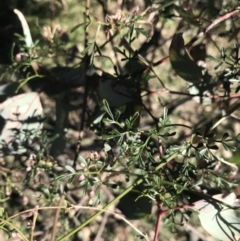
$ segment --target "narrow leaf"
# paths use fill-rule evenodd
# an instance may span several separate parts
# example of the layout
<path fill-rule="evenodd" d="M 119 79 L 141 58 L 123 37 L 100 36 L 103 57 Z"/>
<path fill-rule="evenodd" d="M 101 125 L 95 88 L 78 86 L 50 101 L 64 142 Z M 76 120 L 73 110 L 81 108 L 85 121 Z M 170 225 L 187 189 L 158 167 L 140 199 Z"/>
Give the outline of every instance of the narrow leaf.
<path fill-rule="evenodd" d="M 103 103 L 103 107 L 106 112 L 111 118 L 113 121 L 114 119 L 114 117 L 108 104 L 108 103 L 104 98 Z"/>
<path fill-rule="evenodd" d="M 79 24 L 78 24 L 71 29 L 70 32 L 72 33 L 80 27 L 86 25 L 90 24 L 88 23 L 81 23 Z"/>
<path fill-rule="evenodd" d="M 21 23 L 25 39 L 26 46 L 29 48 L 33 46 L 33 43 L 31 33 L 27 22 L 24 16 L 18 9 L 14 9 L 14 12 L 18 17 Z"/>
<path fill-rule="evenodd" d="M 81 55 L 85 56 L 90 48 L 91 48 L 94 43 L 90 42 L 86 45 L 88 46 L 81 52 Z"/>
<path fill-rule="evenodd" d="M 76 173 L 75 169 L 69 165 L 65 165 L 65 168 L 69 171 L 74 174 Z"/>
<path fill-rule="evenodd" d="M 119 53 L 125 56 L 124 52 L 119 49 L 120 48 L 114 47 L 113 48 L 114 52 Z"/>

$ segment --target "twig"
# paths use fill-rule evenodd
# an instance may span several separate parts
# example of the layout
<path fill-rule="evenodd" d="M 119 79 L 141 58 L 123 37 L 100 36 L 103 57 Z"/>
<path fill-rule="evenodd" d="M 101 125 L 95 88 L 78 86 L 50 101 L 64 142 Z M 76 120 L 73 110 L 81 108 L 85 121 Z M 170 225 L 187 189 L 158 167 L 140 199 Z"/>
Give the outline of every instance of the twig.
<path fill-rule="evenodd" d="M 101 224 L 99 228 L 96 236 L 94 240 L 95 241 L 99 241 L 102 234 L 104 230 L 104 228 L 106 225 L 107 219 L 110 213 L 109 212 L 105 212 L 105 214 L 101 222 Z M 103 185 L 103 190 L 106 196 L 108 201 L 109 201 L 114 198 L 113 194 L 109 191 L 109 189 L 104 186 Z M 105 173 L 104 174 L 102 178 L 102 181 L 104 181 L 108 175 L 109 174 Z"/>
<path fill-rule="evenodd" d="M 102 213 L 103 212 L 114 215 L 116 217 L 122 220 L 130 226 L 140 235 L 148 241 L 149 241 L 148 236 L 144 234 L 138 229 L 129 221 L 120 214 L 106 210 L 103 208 L 104 209 L 99 208 L 84 206 L 73 205 L 75 206 L 68 208 L 70 210 L 72 208 L 88 209 L 92 210 L 96 210 Z M 66 240 L 64 239 L 59 239 L 62 240 Z"/>
<path fill-rule="evenodd" d="M 34 210 L 33 208 L 34 216 L 33 214 L 33 219 L 31 228 L 30 241 L 33 241 L 34 236 L 34 232 L 37 218 L 38 214 L 39 207 L 38 204 Z"/>
<path fill-rule="evenodd" d="M 72 206 L 67 208 L 66 206 L 61 206 L 43 207 L 37 207 L 35 208 L 26 210 L 9 217 L 7 222 L 5 221 L 0 222 L 0 225 L 2 225 L 5 223 L 10 224 L 12 225 L 10 221 L 11 220 L 16 217 L 19 216 L 23 215 L 23 214 L 31 212 L 35 212 L 37 208 L 37 211 L 42 210 L 48 210 L 57 209 L 55 210 L 65 209 L 66 211 L 67 212 L 72 209 L 78 209 L 93 210 L 98 211 L 102 213 L 104 212 L 112 215 L 122 220 L 130 226 L 140 235 L 148 241 L 149 241 L 148 237 L 144 234 L 129 221 L 120 214 L 106 210 L 103 208 L 99 208 L 87 206 L 76 205 L 72 205 Z M 36 223 L 36 219 L 37 215 L 34 216 L 35 221 Z M 64 240 L 62 238 L 58 240 Z M 27 239 L 23 239 L 25 240 L 27 241 Z M 14 228 L 16 229 L 15 226 Z M 38 212 L 37 213 L 38 215 Z"/>
<path fill-rule="evenodd" d="M 186 44 L 185 47 L 188 48 L 192 46 L 194 42 L 196 42 L 199 38 L 203 36 L 210 31 L 210 30 L 223 21 L 229 18 L 234 15 L 240 11 L 240 7 L 239 7 L 235 9 L 214 20 L 210 25 L 201 31 Z M 152 63 L 152 66 L 155 67 L 165 62 L 169 59 L 169 56 L 167 56 L 154 63 Z"/>
<path fill-rule="evenodd" d="M 237 103 L 232 105 L 227 111 L 226 115 L 225 115 L 218 120 L 211 128 L 210 130 L 212 131 L 214 129 L 219 125 L 226 119 L 236 110 L 239 108 L 240 104 L 239 100 Z"/>
<path fill-rule="evenodd" d="M 82 71 L 83 77 L 85 80 L 82 82 L 85 83 L 84 98 L 82 112 L 79 130 L 79 134 L 78 141 L 76 149 L 75 157 L 74 158 L 73 167 L 76 168 L 78 156 L 80 151 L 82 139 L 83 139 L 83 135 L 84 123 L 87 105 L 88 89 L 88 81 L 86 81 L 86 73 L 88 62 L 88 56 L 86 55 L 81 64 L 83 64 L 84 65 L 80 67 L 83 67 L 81 71 Z M 89 14 L 90 4 L 90 0 L 86 0 L 85 3 L 85 10 L 87 16 Z M 85 35 L 84 44 L 85 48 L 87 47 L 88 39 L 88 33 L 86 28 Z M 86 24 L 87 20 L 85 14 L 84 17 L 84 21 Z"/>
<path fill-rule="evenodd" d="M 52 230 L 51 237 L 50 241 L 55 241 L 56 232 L 57 228 L 57 225 L 60 213 L 61 208 L 58 208 L 60 209 L 57 209 L 55 213 L 53 225 Z M 62 195 L 60 198 L 58 205 L 60 207 L 62 206 L 60 205 L 62 205 L 65 198 L 65 195 Z"/>
<path fill-rule="evenodd" d="M 168 210 L 164 211 L 161 209 L 161 205 L 159 203 L 158 213 L 157 222 L 155 227 L 154 238 L 153 240 L 156 241 L 160 240 L 158 239 L 160 228 L 161 230 L 161 224 L 162 218 L 164 215 L 164 214 L 168 212 Z"/>
<path fill-rule="evenodd" d="M 127 188 L 120 194 L 107 204 L 100 210 L 79 226 L 75 228 L 71 231 L 59 239 L 58 241 L 68 240 L 68 238 L 75 234 L 77 232 L 90 223 L 100 215 L 117 202 L 123 197 L 135 188 L 135 186 L 136 186 L 142 183 L 150 174 L 146 174 L 141 178 L 135 181 L 132 185 Z M 154 171 L 157 171 L 166 166 L 166 164 L 175 158 L 179 153 L 179 151 L 176 151 L 176 152 L 166 159 L 164 163 L 160 163 L 155 169 Z"/>
<path fill-rule="evenodd" d="M 101 237 L 104 230 L 105 226 L 106 225 L 109 214 L 110 213 L 106 212 L 105 213 L 101 221 L 101 224 L 99 228 L 96 236 L 95 237 L 94 241 L 99 241 Z"/>

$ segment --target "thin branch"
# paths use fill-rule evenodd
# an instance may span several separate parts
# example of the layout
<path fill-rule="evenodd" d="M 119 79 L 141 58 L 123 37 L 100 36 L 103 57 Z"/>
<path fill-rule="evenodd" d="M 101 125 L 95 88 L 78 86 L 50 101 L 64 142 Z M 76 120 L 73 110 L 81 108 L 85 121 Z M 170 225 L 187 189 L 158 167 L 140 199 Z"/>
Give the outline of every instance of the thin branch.
<path fill-rule="evenodd" d="M 34 239 L 34 235 L 35 227 L 37 219 L 38 214 L 39 206 L 35 206 L 37 207 L 33 210 L 34 216 L 33 214 L 33 219 L 31 228 L 30 241 L 33 241 Z"/>
<path fill-rule="evenodd" d="M 118 213 L 113 212 L 106 210 L 103 208 L 99 208 L 87 206 L 76 205 L 72 205 L 72 206 L 67 208 L 66 206 L 61 206 L 43 207 L 37 207 L 37 211 L 42 210 L 50 210 L 57 209 L 55 210 L 65 209 L 66 211 L 67 212 L 71 210 L 72 209 L 78 209 L 93 210 L 98 211 L 102 213 L 104 212 L 105 213 L 111 214 L 116 217 L 122 220 L 130 226 L 140 235 L 148 241 L 150 241 L 147 236 L 147 235 L 144 234 L 129 221 L 122 215 Z M 36 211 L 36 208 L 32 208 L 34 209 L 29 209 L 22 212 L 20 212 L 12 216 L 7 219 L 9 221 L 4 221 L 0 222 L 0 225 L 3 225 L 4 223 L 11 224 L 10 220 L 11 220 L 16 217 L 23 215 L 23 214 Z M 62 238 L 58 240 L 64 240 Z M 23 239 L 25 240 L 27 241 L 27 239 Z M 15 226 L 14 227 L 16 230 Z M 23 237 L 25 237 L 24 235 Z"/>
<path fill-rule="evenodd" d="M 75 228 L 71 231 L 59 239 L 58 241 L 61 241 L 66 240 L 80 230 L 97 218 L 100 215 L 117 202 L 127 194 L 135 188 L 135 186 L 139 185 L 140 184 L 149 177 L 150 174 L 145 174 L 147 175 L 141 176 L 143 177 L 137 180 L 111 201 L 107 204 L 100 210 L 79 226 Z M 179 153 L 179 151 L 175 151 L 171 156 L 166 159 L 164 163 L 160 163 L 155 169 L 154 171 L 157 171 L 166 166 L 166 164 L 175 158 Z"/>
<path fill-rule="evenodd" d="M 89 85 L 87 80 L 86 82 L 86 75 L 89 56 L 87 54 L 82 61 L 81 65 L 83 65 L 81 70 L 83 75 L 84 80 L 83 83 L 85 83 L 84 96 L 82 112 L 80 123 L 79 132 L 78 142 L 76 148 L 74 160 L 73 165 L 74 168 L 76 168 L 78 158 L 80 150 L 83 137 L 84 124 L 87 106 L 87 100 L 89 89 Z M 85 10 L 87 16 L 89 14 L 90 4 L 90 0 L 86 0 L 85 3 Z M 88 33 L 86 29 L 85 34 L 84 44 L 85 48 L 87 47 L 88 39 Z M 84 17 L 84 21 L 86 24 L 87 20 L 85 14 Z"/>
<path fill-rule="evenodd" d="M 156 241 L 160 240 L 159 239 L 159 234 L 161 227 L 162 222 L 162 218 L 165 214 L 166 212 L 167 214 L 168 210 L 164 211 L 161 209 L 161 205 L 159 203 L 158 213 L 157 222 L 155 227 L 154 238 L 153 240 Z"/>
<path fill-rule="evenodd" d="M 51 237 L 50 241 L 55 241 L 56 233 L 57 229 L 57 225 L 60 213 L 61 208 L 58 209 L 56 210 L 54 218 L 53 226 L 52 230 Z M 60 208 L 62 204 L 63 204 L 65 197 L 63 194 L 60 198 L 58 205 Z"/>
<path fill-rule="evenodd" d="M 106 225 L 109 214 L 110 213 L 106 212 L 105 213 L 101 221 L 101 224 L 99 228 L 98 229 L 97 235 L 95 237 L 94 241 L 99 241 L 101 238 L 103 232 Z"/>

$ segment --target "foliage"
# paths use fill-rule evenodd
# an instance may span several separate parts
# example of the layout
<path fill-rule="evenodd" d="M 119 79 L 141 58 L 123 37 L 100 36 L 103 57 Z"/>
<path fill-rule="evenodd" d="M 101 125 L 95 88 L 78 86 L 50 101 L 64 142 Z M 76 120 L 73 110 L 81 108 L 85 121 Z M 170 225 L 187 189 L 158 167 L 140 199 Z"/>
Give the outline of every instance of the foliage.
<path fill-rule="evenodd" d="M 14 235 L 23 240 L 91 240 L 83 236 L 87 225 L 99 220 L 99 216 L 120 216 L 113 208 L 118 207 L 124 216 L 119 217 L 136 231 L 132 239 L 158 240 L 160 229 L 171 226 L 181 233 L 180 226 L 187 223 L 192 212 L 197 211 L 202 225 L 210 235 L 218 238 L 221 230 L 223 240 L 237 240 L 240 232 L 234 223 L 239 222 L 238 176 L 237 153 L 240 139 L 238 118 L 240 81 L 239 70 L 239 45 L 237 41 L 239 26 L 238 22 L 240 7 L 237 1 L 220 2 L 214 1 L 167 1 L 143 2 L 142 9 L 136 4 L 133 8 L 128 0 L 122 8 L 118 7 L 114 15 L 108 11 L 116 2 L 106 3 L 99 0 L 90 5 L 87 0 L 81 23 L 68 22 L 66 33 L 62 26 L 67 8 L 74 12 L 75 0 L 63 1 L 46 1 L 36 6 L 27 0 L 28 10 L 21 9 L 21 4 L 13 6 L 3 3 L 9 8 L 20 7 L 12 12 L 18 20 L 21 31 L 11 35 L 12 48 L 2 52 L 1 79 L 3 84 L 0 88 L 1 100 L 1 157 L 0 171 L 2 186 L 0 196 L 2 204 L 0 215 L 1 230 L 9 237 Z M 102 235 L 106 241 L 112 238 L 101 229 L 97 228 L 92 234 L 98 241 Z M 53 26 L 44 26 L 45 22 L 50 22 L 48 13 L 38 15 L 40 9 L 47 9 L 55 19 Z M 35 23 L 30 17 L 39 15 L 38 32 L 32 29 Z M 143 220 L 145 227 L 137 228 L 133 220 Z M 93 12 L 103 10 L 103 17 L 96 18 Z M 117 224 L 116 220 L 109 222 L 113 230 Z M 90 143 L 91 152 L 86 150 L 86 142 Z M 4 36 L 10 33 L 0 26 Z M 226 199 L 221 193 L 230 193 Z M 163 234 L 161 240 L 170 240 Z M 186 230 L 180 240 L 185 240 Z M 80 217 L 80 210 L 86 210 Z M 152 238 L 150 230 L 155 230 Z M 208 226 L 216 227 L 209 231 Z M 197 228 L 192 227 L 199 236 Z"/>

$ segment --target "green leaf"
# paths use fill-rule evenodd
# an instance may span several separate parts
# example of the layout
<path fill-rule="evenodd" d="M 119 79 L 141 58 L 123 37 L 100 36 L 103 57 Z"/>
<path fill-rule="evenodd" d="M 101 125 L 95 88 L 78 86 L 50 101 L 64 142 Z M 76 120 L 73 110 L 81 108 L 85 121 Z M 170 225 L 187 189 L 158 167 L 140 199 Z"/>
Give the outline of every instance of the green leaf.
<path fill-rule="evenodd" d="M 139 112 L 135 112 L 133 116 L 131 116 L 130 121 L 130 122 L 131 128 L 135 122 L 139 117 Z"/>
<path fill-rule="evenodd" d="M 81 166 L 84 167 L 88 164 L 87 163 L 85 159 L 81 156 L 79 154 L 78 159 L 78 160 Z"/>
<path fill-rule="evenodd" d="M 224 60 L 226 58 L 226 54 L 225 49 L 223 46 L 221 49 L 221 56 Z"/>
<path fill-rule="evenodd" d="M 69 171 L 74 174 L 76 173 L 75 169 L 69 165 L 65 165 L 65 168 Z"/>
<path fill-rule="evenodd" d="M 202 70 L 202 68 L 197 65 L 193 60 L 186 49 L 185 50 L 184 40 L 182 36 L 182 33 L 178 33 L 173 36 L 171 44 L 169 50 L 169 56 L 172 67 L 177 74 L 182 78 L 187 81 L 193 83 L 199 83 L 203 77 Z"/>
<path fill-rule="evenodd" d="M 240 217 L 237 210 L 235 210 L 232 208 L 221 204 L 217 202 L 218 200 L 228 205 L 235 207 L 239 207 L 240 205 L 239 201 L 236 199 L 236 195 L 233 193 L 228 194 L 230 195 L 225 196 L 222 194 L 214 195 L 213 197 L 216 201 L 212 200 L 209 202 L 205 200 L 201 200 L 195 203 L 193 207 L 199 210 L 199 218 L 202 226 L 209 234 L 218 239 L 224 241 L 231 241 L 239 239 L 240 229 L 239 222 L 240 224 Z"/>
<path fill-rule="evenodd" d="M 125 136 L 123 133 L 122 136 L 121 134 L 117 142 L 118 147 L 119 146 L 121 146 L 124 139 L 124 135 Z"/>
<path fill-rule="evenodd" d="M 78 29 L 78 28 L 82 26 L 86 26 L 86 27 L 90 24 L 88 23 L 84 22 L 86 23 L 82 23 L 78 24 L 71 29 L 70 32 L 72 33 Z"/>
<path fill-rule="evenodd" d="M 90 48 L 94 45 L 94 42 L 89 42 L 88 41 L 87 46 L 81 53 L 81 55 L 85 56 L 88 52 Z"/>
<path fill-rule="evenodd" d="M 120 110 L 116 110 L 115 114 L 115 118 L 113 118 L 117 121 L 119 118 L 121 114 L 121 111 Z"/>
<path fill-rule="evenodd" d="M 90 15 L 85 12 L 83 14 L 86 19 L 90 22 L 93 20 L 91 18 Z"/>
<path fill-rule="evenodd" d="M 234 152 L 236 151 L 236 147 L 233 146 L 226 143 L 227 142 L 222 142 L 222 144 L 225 150 L 229 151 Z"/>
<path fill-rule="evenodd" d="M 90 58 L 89 65 L 92 66 L 94 61 L 95 55 L 95 53 L 93 51 L 90 56 Z"/>
<path fill-rule="evenodd" d="M 208 148 L 214 150 L 218 150 L 220 148 L 216 145 L 211 145 L 213 146 L 208 146 Z"/>
<path fill-rule="evenodd" d="M 94 47 L 99 55 L 102 56 L 102 54 L 101 50 L 97 44 L 96 43 L 95 41 Z"/>
<path fill-rule="evenodd" d="M 131 124 L 129 120 L 127 119 L 126 118 L 125 122 L 127 129 L 131 129 Z"/>
<path fill-rule="evenodd" d="M 108 135 L 105 134 L 101 137 L 105 140 L 109 140 L 117 137 L 123 136 L 121 135 L 124 135 L 116 130 L 114 131 L 116 132 L 113 132 Z"/>
<path fill-rule="evenodd" d="M 105 118 L 104 117 L 103 122 L 105 122 L 109 124 L 116 124 L 116 121 L 114 120 L 112 120 L 108 118 Z"/>
<path fill-rule="evenodd" d="M 135 39 L 135 37 L 133 37 L 134 29 L 134 24 L 133 24 L 130 26 L 129 33 L 130 45 Z"/>
<path fill-rule="evenodd" d="M 163 119 L 167 119 L 168 114 L 168 110 L 167 107 L 164 107 L 163 112 Z"/>
<path fill-rule="evenodd" d="M 4 212 L 5 212 L 4 208 L 0 207 L 0 219 L 4 218 L 3 217 Z"/>
<path fill-rule="evenodd" d="M 203 148 L 203 149 L 199 151 L 199 155 L 202 156 L 207 152 L 207 148 Z"/>
<path fill-rule="evenodd" d="M 222 137 L 222 141 L 223 141 L 229 137 L 229 135 L 226 131 L 226 133 L 224 133 Z"/>
<path fill-rule="evenodd" d="M 71 184 L 72 184 L 75 178 L 75 175 L 73 175 L 69 178 L 68 183 Z"/>
<path fill-rule="evenodd" d="M 110 116 L 113 121 L 114 119 L 114 117 L 109 106 L 107 101 L 104 99 L 103 102 L 103 107 L 106 113 Z"/>
<path fill-rule="evenodd" d="M 225 62 L 221 62 L 215 66 L 214 69 L 215 70 L 216 70 Z"/>
<path fill-rule="evenodd" d="M 135 30 L 137 33 L 141 33 L 143 35 L 147 38 L 149 38 L 149 34 L 142 28 L 135 28 Z"/>
<path fill-rule="evenodd" d="M 124 56 L 125 56 L 125 52 L 121 51 L 118 47 L 113 47 L 114 52 L 122 54 Z"/>

